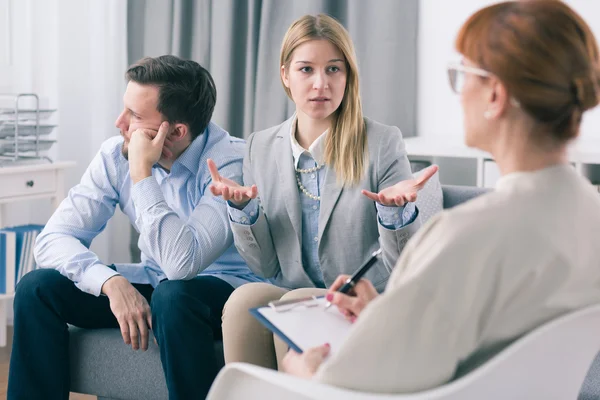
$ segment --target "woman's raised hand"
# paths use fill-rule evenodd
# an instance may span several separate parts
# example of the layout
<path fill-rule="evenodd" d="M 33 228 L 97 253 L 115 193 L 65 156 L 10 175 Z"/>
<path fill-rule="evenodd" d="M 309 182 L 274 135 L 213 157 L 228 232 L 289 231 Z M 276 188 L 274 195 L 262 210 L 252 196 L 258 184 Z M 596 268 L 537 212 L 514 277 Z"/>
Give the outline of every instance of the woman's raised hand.
<path fill-rule="evenodd" d="M 221 176 L 218 171 L 217 167 L 213 160 L 209 159 L 206 161 L 212 178 L 212 183 L 209 188 L 213 195 L 222 197 L 226 201 L 230 202 L 240 209 L 244 208 L 250 200 L 256 198 L 258 193 L 257 186 L 253 185 L 250 187 L 241 186 L 236 182 L 230 179 Z"/>

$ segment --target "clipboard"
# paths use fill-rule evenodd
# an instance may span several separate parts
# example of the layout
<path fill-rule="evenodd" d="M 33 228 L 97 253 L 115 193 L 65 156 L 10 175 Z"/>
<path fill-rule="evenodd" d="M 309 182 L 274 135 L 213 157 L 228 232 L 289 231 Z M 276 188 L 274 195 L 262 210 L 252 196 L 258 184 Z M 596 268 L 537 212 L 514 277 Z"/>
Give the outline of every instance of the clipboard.
<path fill-rule="evenodd" d="M 299 299 L 270 302 L 268 306 L 249 309 L 252 315 L 268 329 L 278 336 L 292 349 L 299 353 L 310 348 L 329 343 L 331 347 L 330 354 L 336 353 L 339 349 L 349 333 L 352 325 L 335 306 L 325 310 L 326 301 L 324 297 L 313 297 Z"/>

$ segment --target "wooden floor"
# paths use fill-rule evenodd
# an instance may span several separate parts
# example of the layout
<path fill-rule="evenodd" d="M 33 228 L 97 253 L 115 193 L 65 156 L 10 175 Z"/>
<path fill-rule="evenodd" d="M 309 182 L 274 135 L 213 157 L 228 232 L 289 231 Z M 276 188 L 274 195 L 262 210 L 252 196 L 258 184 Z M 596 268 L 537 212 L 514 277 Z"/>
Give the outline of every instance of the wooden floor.
<path fill-rule="evenodd" d="M 7 334 L 8 342 L 5 348 L 0 347 L 0 400 L 6 400 L 7 393 L 6 395 L 8 381 L 8 377 L 10 354 L 12 343 L 12 327 L 9 327 Z M 70 400 L 96 400 L 96 397 L 87 395 L 71 393 Z"/>

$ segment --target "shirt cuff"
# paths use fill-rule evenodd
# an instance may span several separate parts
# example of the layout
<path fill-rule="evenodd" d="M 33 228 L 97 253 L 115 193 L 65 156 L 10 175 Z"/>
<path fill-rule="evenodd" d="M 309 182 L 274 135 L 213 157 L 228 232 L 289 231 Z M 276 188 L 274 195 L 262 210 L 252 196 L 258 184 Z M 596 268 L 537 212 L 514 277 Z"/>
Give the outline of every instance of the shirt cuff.
<path fill-rule="evenodd" d="M 150 176 L 136 183 L 132 188 L 131 194 L 138 216 L 141 211 L 146 210 L 159 203 L 165 201 L 162 192 L 158 183 L 154 177 Z"/>
<path fill-rule="evenodd" d="M 227 205 L 229 216 L 231 221 L 238 224 L 247 225 L 253 225 L 258 218 L 258 203 L 256 199 L 251 199 L 247 205 L 241 210 L 238 209 L 232 206 L 228 200 Z"/>
<path fill-rule="evenodd" d="M 406 226 L 410 224 L 415 221 L 419 213 L 416 203 L 412 202 L 406 204 L 403 213 L 403 226 Z"/>
<path fill-rule="evenodd" d="M 98 297 L 101 293 L 101 289 L 103 285 L 107 280 L 116 275 L 120 275 L 116 271 L 103 264 L 95 264 L 86 269 L 81 280 L 77 285 L 78 288 L 84 292 Z"/>
<path fill-rule="evenodd" d="M 399 207 L 393 206 L 386 206 L 376 203 L 379 221 L 385 228 L 393 230 L 399 229 L 411 223 L 416 219 L 417 211 L 415 204 L 411 202 Z"/>

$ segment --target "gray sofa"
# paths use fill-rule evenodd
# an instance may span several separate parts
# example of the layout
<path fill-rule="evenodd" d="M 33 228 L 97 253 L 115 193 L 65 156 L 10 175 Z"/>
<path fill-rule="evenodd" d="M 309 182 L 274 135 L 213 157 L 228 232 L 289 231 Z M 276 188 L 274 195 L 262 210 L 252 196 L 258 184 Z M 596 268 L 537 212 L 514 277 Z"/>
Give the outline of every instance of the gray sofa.
<path fill-rule="evenodd" d="M 144 400 L 168 398 L 165 380 L 162 370 L 158 347 L 151 340 L 148 351 L 144 352 L 132 350 L 130 346 L 124 345 L 119 329 L 108 329 L 90 330 L 70 327 L 70 339 L 71 390 L 75 392 L 95 395 L 102 399 L 134 399 Z M 471 187 L 449 186 L 443 186 L 443 202 L 444 208 L 449 208 L 482 194 L 486 190 Z M 215 350 L 220 360 L 224 359 L 221 342 L 215 342 Z"/>

